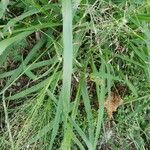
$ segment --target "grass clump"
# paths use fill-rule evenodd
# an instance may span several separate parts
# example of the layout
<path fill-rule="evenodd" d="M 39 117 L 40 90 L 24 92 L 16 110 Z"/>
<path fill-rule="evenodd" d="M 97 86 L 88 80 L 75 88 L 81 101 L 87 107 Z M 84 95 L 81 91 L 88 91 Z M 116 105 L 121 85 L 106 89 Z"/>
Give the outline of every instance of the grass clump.
<path fill-rule="evenodd" d="M 2 0 L 0 4 L 0 74 L 0 138 L 0 147 L 5 150 L 10 149 L 41 149 L 45 150 L 50 149 L 88 149 L 93 150 L 102 149 L 149 149 L 149 114 L 150 92 L 150 47 L 149 40 L 150 26 L 149 21 L 150 9 L 150 3 L 146 0 L 131 1 L 107 0 L 64 0 L 60 1 L 54 0 L 46 1 L 42 0 L 36 1 L 22 0 L 4 1 Z M 105 108 L 106 99 L 111 99 L 112 92 L 117 97 L 121 97 L 123 102 L 116 111 L 112 113 L 113 118 L 109 117 Z"/>

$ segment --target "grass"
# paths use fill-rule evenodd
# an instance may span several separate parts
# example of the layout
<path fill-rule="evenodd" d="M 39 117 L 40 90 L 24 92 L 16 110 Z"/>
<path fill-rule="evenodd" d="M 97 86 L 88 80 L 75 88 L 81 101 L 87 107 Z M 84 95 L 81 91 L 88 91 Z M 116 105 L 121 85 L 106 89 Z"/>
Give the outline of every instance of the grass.
<path fill-rule="evenodd" d="M 87 149 L 94 150 L 115 149 L 144 150 L 149 149 L 150 132 L 149 121 L 150 87 L 150 24 L 150 4 L 148 0 L 115 0 L 111 1 L 107 0 L 64 0 L 60 1 L 50 0 L 51 1 L 41 0 L 37 1 L 23 0 L 4 1 L 2 0 L 0 4 L 0 101 L 0 148 L 6 150 L 33 149 L 62 149 L 66 150 L 73 149 Z M 113 114 L 113 119 L 110 119 L 105 110 L 105 98 L 110 96 L 113 91 L 122 98 L 123 103 Z"/>

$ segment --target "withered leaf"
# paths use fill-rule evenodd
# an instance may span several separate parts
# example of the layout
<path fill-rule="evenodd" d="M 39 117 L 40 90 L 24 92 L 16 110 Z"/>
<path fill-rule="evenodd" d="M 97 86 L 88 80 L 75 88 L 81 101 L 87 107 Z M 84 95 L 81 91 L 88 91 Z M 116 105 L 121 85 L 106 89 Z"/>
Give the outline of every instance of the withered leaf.
<path fill-rule="evenodd" d="M 105 103 L 104 103 L 109 119 L 111 119 L 113 118 L 113 112 L 115 112 L 119 106 L 123 103 L 123 100 L 120 98 L 121 97 L 116 94 L 117 93 L 111 92 L 110 96 L 107 96 L 105 100 Z"/>

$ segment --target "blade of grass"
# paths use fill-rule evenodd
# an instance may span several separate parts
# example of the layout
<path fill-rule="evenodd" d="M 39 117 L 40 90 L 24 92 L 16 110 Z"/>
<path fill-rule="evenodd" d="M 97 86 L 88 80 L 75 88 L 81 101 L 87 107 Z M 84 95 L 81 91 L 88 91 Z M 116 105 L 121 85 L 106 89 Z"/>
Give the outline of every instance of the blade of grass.
<path fill-rule="evenodd" d="M 1 47 L 0 51 L 0 55 L 2 55 L 2 54 L 6 49 L 6 48 L 15 42 L 18 41 L 23 40 L 21 39 L 25 38 L 32 33 L 34 32 L 32 31 L 25 31 L 27 32 L 23 32 L 13 37 L 6 39 L 5 39 L 1 41 L 0 42 Z"/>
<path fill-rule="evenodd" d="M 35 85 L 20 92 L 9 97 L 8 98 L 9 100 L 13 100 L 21 98 L 28 95 L 29 94 L 37 91 L 43 88 L 49 80 L 49 78 L 46 79 L 38 84 Z"/>
<path fill-rule="evenodd" d="M 31 70 L 27 70 L 25 73 L 29 78 L 29 79 L 33 80 L 38 78 L 37 77 Z M 25 65 L 24 68 L 26 68 Z"/>
<path fill-rule="evenodd" d="M 3 33 L 4 35 L 6 33 L 8 29 L 14 27 L 16 23 L 20 22 L 22 20 L 35 14 L 39 13 L 43 11 L 43 9 L 46 10 L 52 9 L 60 11 L 59 10 L 57 6 L 58 5 L 51 4 L 47 4 L 49 5 L 46 5 L 40 8 L 41 9 L 33 8 L 30 10 L 26 12 L 21 14 L 21 15 L 14 18 L 10 20 L 7 24 L 7 25 L 4 26 Z M 5 0 L 7 1 L 9 0 Z"/>
<path fill-rule="evenodd" d="M 32 24 L 25 24 L 29 26 L 30 27 L 24 27 L 17 29 L 11 31 L 11 35 L 14 35 L 19 34 L 23 32 L 27 32 L 31 31 L 34 32 L 39 31 L 44 34 L 46 35 L 46 33 L 40 29 L 49 28 L 53 29 L 53 27 L 59 26 L 62 24 L 58 23 L 48 22 L 50 23 L 46 23 Z M 6 36 L 10 36 L 10 32 L 5 32 L 7 33 L 3 34 L 4 38 Z"/>
<path fill-rule="evenodd" d="M 31 87 L 24 90 L 9 97 L 8 98 L 9 100 L 13 100 L 21 98 L 27 96 L 27 95 L 35 92 L 41 89 L 45 86 L 49 79 L 48 77 L 47 79 L 46 79 L 43 81 Z M 55 75 L 58 76 L 56 75 L 60 73 L 58 71 Z"/>
<path fill-rule="evenodd" d="M 28 140 L 28 143 L 24 144 L 24 148 L 25 147 L 32 144 L 33 143 L 37 142 L 39 140 L 45 135 L 49 132 L 51 131 L 53 124 L 52 125 L 53 121 L 49 123 L 40 130 L 38 131 L 37 136 L 36 134 L 33 138 L 32 136 L 29 142 Z"/>
<path fill-rule="evenodd" d="M 94 139 L 94 129 L 93 118 L 92 111 L 90 103 L 90 100 L 88 95 L 87 86 L 84 80 L 86 79 L 83 79 L 82 85 L 82 89 L 81 92 L 82 90 L 82 95 L 85 108 L 85 109 L 87 116 L 88 123 L 89 129 L 89 138 L 92 145 L 93 145 Z"/>
<path fill-rule="evenodd" d="M 25 59 L 22 63 L 15 71 L 11 77 L 7 82 L 4 88 L 3 89 L 3 90 L 7 88 L 21 73 L 22 71 L 23 73 L 23 67 L 25 64 L 26 66 L 28 62 L 33 58 L 37 51 L 38 50 L 41 48 L 46 41 L 45 37 L 43 37 L 33 48 Z M 32 66 L 31 64 L 30 68 Z"/>
<path fill-rule="evenodd" d="M 73 120 L 75 120 L 77 113 L 79 104 L 80 104 L 81 90 L 81 80 L 79 83 L 78 89 L 75 100 L 73 106 L 72 112 L 71 116 Z"/>
<path fill-rule="evenodd" d="M 57 74 L 58 70 L 60 66 L 60 62 L 59 65 L 58 63 L 53 73 L 48 79 L 48 80 L 45 85 L 44 87 L 37 96 L 36 100 L 35 98 L 36 102 L 36 103 L 32 109 L 31 108 L 30 114 L 26 120 L 25 121 L 24 126 L 21 130 L 18 136 L 18 140 L 15 146 L 16 146 L 16 150 L 19 146 L 19 144 L 21 139 L 19 137 L 23 135 L 25 136 L 26 131 L 27 132 L 31 126 L 32 122 L 37 114 L 38 112 L 38 111 L 43 103 L 44 98 L 51 83 L 54 79 L 56 74 Z M 24 133 L 24 134 L 20 134 L 23 133 Z"/>
<path fill-rule="evenodd" d="M 11 145 L 11 149 L 14 150 L 15 150 L 14 146 L 14 142 L 13 137 L 11 132 L 10 123 L 9 121 L 7 108 L 5 99 L 5 95 L 4 94 L 6 93 L 3 93 L 3 98 L 2 96 L 4 110 L 5 117 L 5 121 L 6 123 L 9 136 L 9 138 Z"/>
<path fill-rule="evenodd" d="M 73 53 L 72 34 L 72 9 L 71 0 L 64 0 L 62 1 L 63 13 L 63 40 L 64 46 L 63 63 L 63 80 L 62 95 L 64 107 L 67 113 L 68 113 L 69 107 L 69 105 L 71 85 L 72 67 Z"/>
<path fill-rule="evenodd" d="M 102 77 L 102 80 L 101 85 L 96 84 L 98 85 L 96 85 L 97 89 L 97 92 L 99 104 L 98 116 L 96 128 L 94 143 L 94 149 L 96 149 L 97 142 L 100 134 L 102 122 L 103 121 L 104 107 L 105 92 L 105 86 L 106 82 L 105 84 L 106 80 L 105 82 L 106 79 Z M 102 58 L 102 63 L 101 67 L 100 72 L 105 73 L 105 68 L 104 61 Z M 99 86 L 101 86 L 101 89 L 99 89 Z"/>
<path fill-rule="evenodd" d="M 92 150 L 93 148 L 92 144 L 91 143 L 85 134 L 75 121 L 71 118 L 69 116 L 69 122 L 73 125 L 75 129 L 78 133 L 82 139 L 86 144 L 89 149 Z"/>
<path fill-rule="evenodd" d="M 61 116 L 62 110 L 62 100 L 59 99 L 58 103 L 55 117 L 53 123 L 52 131 L 50 141 L 50 145 L 49 143 L 48 149 L 51 150 L 53 146 L 55 138 L 57 134 L 59 126 Z"/>
<path fill-rule="evenodd" d="M 70 105 L 71 87 L 71 80 L 72 72 L 73 54 L 73 46 L 72 39 L 73 41 L 72 28 L 72 22 L 73 18 L 72 13 L 72 1 L 70 0 L 62 0 L 62 4 L 63 22 L 63 39 L 64 51 L 63 56 L 64 60 L 63 65 L 63 78 L 62 95 L 63 106 L 64 122 L 64 138 L 61 145 L 62 149 L 70 149 L 71 145 L 70 136 L 71 136 L 70 129 L 69 125 L 67 119 L 68 121 L 68 115 L 70 108 L 69 104 Z"/>
<path fill-rule="evenodd" d="M 32 64 L 32 66 L 30 68 L 31 71 L 35 69 L 43 67 L 48 66 L 52 64 L 53 64 L 54 60 L 56 60 L 56 57 L 55 57 L 50 60 L 46 60 L 38 62 L 34 64 Z M 17 69 L 19 68 L 15 69 L 11 71 L 5 72 L 1 74 L 0 75 L 0 79 L 5 78 L 11 76 L 16 72 L 17 72 Z M 31 65 L 29 65 L 25 67 L 27 67 L 27 68 Z"/>
<path fill-rule="evenodd" d="M 5 86 L 5 89 L 4 87 L 0 94 L 4 93 L 14 82 L 15 84 L 15 80 L 16 81 L 29 69 L 32 65 L 33 64 L 38 60 L 40 59 L 38 58 L 42 58 L 40 57 L 44 55 L 43 54 L 50 48 L 48 47 L 47 49 L 43 51 L 37 59 L 29 66 L 27 66 L 29 67 L 25 69 L 27 70 L 25 70 L 20 74 L 16 76 L 18 77 L 14 78 L 14 80 L 10 83 L 7 85 L 9 86 Z M 18 68 L 21 70 L 23 68 Z M 18 70 L 17 69 L 17 71 L 18 71 Z"/>
<path fill-rule="evenodd" d="M 145 40 L 147 47 L 148 56 L 147 63 L 147 70 L 148 80 L 150 83 L 150 27 L 149 29 L 150 25 L 145 23 L 144 26 L 143 30 L 142 30 L 145 36 Z"/>
<path fill-rule="evenodd" d="M 9 3 L 9 0 L 1 0 L 0 7 L 0 20 L 2 18 L 6 10 Z"/>
<path fill-rule="evenodd" d="M 138 94 L 137 89 L 128 78 L 128 76 L 123 74 L 123 73 L 120 69 L 120 73 L 119 71 L 121 77 L 122 77 L 124 81 L 132 92 L 134 96 L 135 95 L 137 98 L 138 96 Z"/>
<path fill-rule="evenodd" d="M 80 141 L 73 132 L 72 134 L 72 138 L 73 140 L 77 145 L 80 149 L 81 150 L 85 150 L 85 149 Z"/>
<path fill-rule="evenodd" d="M 69 142 L 67 141 L 68 133 L 66 127 L 68 126 L 67 121 L 69 109 L 71 86 L 72 67 L 73 52 L 73 48 L 72 39 L 73 38 L 72 33 L 72 7 L 71 0 L 63 0 L 62 3 L 63 22 L 63 42 L 64 46 L 63 63 L 63 83 L 62 90 L 60 94 L 56 115 L 54 120 L 54 124 L 50 142 L 49 149 L 51 150 L 53 146 L 55 137 L 56 137 L 59 126 L 60 118 L 60 116 L 62 112 L 62 103 L 63 105 L 63 110 L 65 115 L 64 118 L 64 131 L 65 133 L 63 143 L 65 143 L 61 145 L 66 145 L 66 148 L 70 147 L 70 140 Z"/>

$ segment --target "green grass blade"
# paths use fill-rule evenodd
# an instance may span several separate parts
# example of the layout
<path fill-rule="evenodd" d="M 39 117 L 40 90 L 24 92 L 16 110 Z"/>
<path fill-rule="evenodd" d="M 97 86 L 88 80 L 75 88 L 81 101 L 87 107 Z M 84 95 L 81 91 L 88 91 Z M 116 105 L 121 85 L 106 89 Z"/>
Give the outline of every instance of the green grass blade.
<path fill-rule="evenodd" d="M 63 109 L 65 116 L 64 125 L 66 129 L 67 123 L 67 118 L 69 110 L 70 97 L 71 87 L 72 66 L 73 53 L 73 49 L 72 38 L 73 38 L 72 31 L 72 7 L 71 0 L 63 0 L 62 3 L 63 22 L 63 44 L 64 48 L 63 59 L 63 84 L 62 91 L 60 95 L 55 118 L 54 123 L 51 139 L 49 149 L 52 149 L 55 137 L 56 137 L 59 126 L 60 118 L 62 107 L 61 105 L 63 104 Z M 67 148 L 68 146 L 66 139 L 66 136 L 64 136 L 64 142 L 66 145 Z"/>
<path fill-rule="evenodd" d="M 52 64 L 53 64 L 54 60 L 56 60 L 56 56 L 54 59 L 41 61 L 34 64 L 32 64 L 31 67 L 29 67 L 31 65 L 29 65 L 26 67 L 29 68 L 30 68 L 30 69 L 31 71 L 35 69 L 43 67 L 48 66 Z M 5 72 L 1 74 L 0 75 L 0 79 L 3 78 L 5 78 L 11 76 L 16 72 L 17 72 L 17 69 L 19 68 L 15 69 L 11 71 Z"/>
<path fill-rule="evenodd" d="M 0 20 L 3 16 L 3 15 L 5 12 L 9 3 L 9 0 L 1 0 L 0 5 Z"/>
<path fill-rule="evenodd" d="M 73 132 L 72 134 L 72 138 L 73 140 L 77 145 L 80 149 L 81 150 L 85 150 L 84 146 L 83 145 L 80 141 Z"/>
<path fill-rule="evenodd" d="M 35 85 L 20 92 L 9 97 L 8 98 L 9 100 L 13 100 L 21 98 L 28 95 L 29 94 L 37 91 L 43 88 L 49 80 L 49 78 L 43 81 L 38 84 Z"/>
<path fill-rule="evenodd" d="M 62 3 L 63 21 L 63 43 L 64 47 L 63 58 L 63 78 L 62 95 L 63 106 L 64 116 L 64 138 L 62 144 L 62 149 L 70 149 L 71 143 L 70 139 L 71 135 L 72 134 L 68 131 L 70 130 L 68 123 L 67 124 L 68 115 L 70 107 L 69 105 L 70 105 L 71 87 L 72 66 L 73 60 L 73 46 L 72 39 L 73 41 L 72 28 L 72 22 L 73 18 L 72 13 L 72 4 L 71 0 L 63 0 Z"/>
<path fill-rule="evenodd" d="M 37 51 L 38 50 L 40 49 L 45 42 L 47 40 L 44 38 L 42 38 L 33 48 L 25 59 L 22 63 L 15 71 L 12 75 L 10 79 L 8 81 L 3 89 L 6 89 L 17 77 L 18 79 L 18 77 L 21 73 L 22 71 L 23 73 L 23 67 L 25 64 L 26 66 L 28 62 L 33 58 Z"/>
<path fill-rule="evenodd" d="M 51 133 L 50 143 L 48 149 L 51 150 L 53 146 L 55 138 L 57 134 L 59 127 L 60 119 L 62 111 L 62 102 L 60 99 L 57 106 L 57 109 L 55 117 L 53 122 L 52 135 Z"/>
<path fill-rule="evenodd" d="M 38 9 L 37 8 L 33 8 L 30 10 L 26 12 L 21 14 L 21 15 L 14 18 L 10 20 L 7 24 L 7 25 L 4 26 L 3 33 L 5 34 L 8 30 L 9 29 L 15 26 L 15 24 L 16 24 L 24 19 L 28 17 L 30 17 L 35 14 L 37 14 L 43 11 L 44 8 L 44 11 L 51 9 L 57 9 L 57 6 L 52 4 L 47 4 L 49 5 L 46 5 Z M 7 0 L 2 0 L 5 1 L 9 1 Z"/>
<path fill-rule="evenodd" d="M 83 81 L 82 88 L 82 95 L 85 108 L 85 109 L 87 116 L 89 131 L 89 138 L 91 143 L 93 144 L 94 140 L 94 129 L 93 118 L 91 106 L 90 101 L 88 94 L 87 87 L 86 83 Z"/>
<path fill-rule="evenodd" d="M 73 126 L 78 133 L 82 139 L 86 144 L 89 149 L 92 150 L 93 148 L 92 144 L 85 134 L 75 121 L 71 118 L 69 118 L 69 121 Z"/>
<path fill-rule="evenodd" d="M 12 44 L 17 41 L 19 41 L 25 38 L 31 34 L 32 33 L 34 32 L 32 31 L 25 31 L 27 32 L 23 32 L 13 37 L 6 39 L 5 39 L 1 41 L 0 42 L 1 47 L 0 51 L 0 55 L 2 55 L 2 54 L 6 49 L 6 48 Z"/>
<path fill-rule="evenodd" d="M 63 42 L 64 46 L 63 63 L 63 81 L 62 94 L 64 110 L 66 107 L 66 111 L 68 111 L 69 107 L 70 96 L 71 84 L 72 66 L 73 54 L 73 50 L 72 37 L 73 39 L 72 30 L 72 9 L 71 0 L 64 0 L 62 1 L 63 13 Z"/>
<path fill-rule="evenodd" d="M 106 82 L 105 84 L 106 80 L 105 82 L 106 79 L 103 77 L 101 78 L 102 82 L 101 80 L 101 85 L 97 84 L 96 83 L 97 91 L 99 105 L 98 116 L 96 128 L 94 143 L 94 149 L 96 149 L 97 142 L 100 134 L 102 124 L 103 120 L 104 108 L 104 102 L 106 90 L 105 87 Z M 102 63 L 100 71 L 101 73 L 105 73 L 105 69 L 104 62 L 102 59 Z M 101 88 L 98 87 L 101 86 Z"/>
<path fill-rule="evenodd" d="M 50 123 L 49 123 L 42 128 L 42 129 L 38 131 L 37 136 L 36 134 L 33 138 L 32 136 L 29 142 L 28 140 L 28 143 L 24 144 L 24 148 L 25 147 L 32 144 L 33 143 L 37 142 L 39 140 L 45 135 L 49 132 L 51 131 L 53 125 L 51 121 Z"/>

